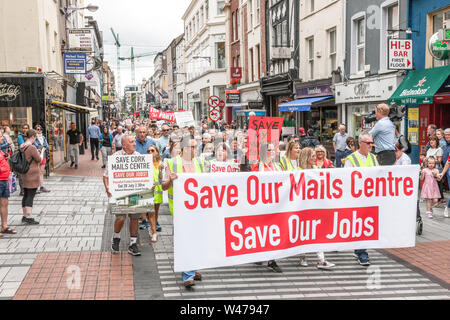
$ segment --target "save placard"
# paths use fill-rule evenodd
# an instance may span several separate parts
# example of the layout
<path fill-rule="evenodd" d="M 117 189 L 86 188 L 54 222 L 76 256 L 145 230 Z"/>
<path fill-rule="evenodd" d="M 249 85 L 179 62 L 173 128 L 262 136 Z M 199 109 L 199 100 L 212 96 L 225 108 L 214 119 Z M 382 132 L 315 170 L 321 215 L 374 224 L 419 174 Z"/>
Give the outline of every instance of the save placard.
<path fill-rule="evenodd" d="M 113 155 L 108 157 L 108 174 L 109 190 L 112 195 L 110 199 L 111 214 L 126 214 L 145 213 L 153 210 L 154 202 L 153 204 L 154 194 L 152 187 L 154 182 L 153 177 L 153 162 L 152 155 L 142 155 L 137 153 L 130 155 Z"/>

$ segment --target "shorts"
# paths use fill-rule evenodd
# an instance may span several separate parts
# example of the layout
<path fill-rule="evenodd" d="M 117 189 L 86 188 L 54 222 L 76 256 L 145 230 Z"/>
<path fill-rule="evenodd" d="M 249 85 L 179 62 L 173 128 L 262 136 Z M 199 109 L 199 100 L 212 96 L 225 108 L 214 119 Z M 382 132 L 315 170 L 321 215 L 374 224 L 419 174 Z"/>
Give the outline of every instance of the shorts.
<path fill-rule="evenodd" d="M 7 180 L 2 180 L 4 181 L 0 181 L 0 198 L 9 198 L 10 196 L 9 184 Z"/>
<path fill-rule="evenodd" d="M 139 213 L 140 214 L 135 214 L 123 215 L 121 214 L 115 215 L 116 219 L 122 218 L 126 218 L 127 216 L 131 218 L 129 219 L 138 219 L 143 215 Z"/>

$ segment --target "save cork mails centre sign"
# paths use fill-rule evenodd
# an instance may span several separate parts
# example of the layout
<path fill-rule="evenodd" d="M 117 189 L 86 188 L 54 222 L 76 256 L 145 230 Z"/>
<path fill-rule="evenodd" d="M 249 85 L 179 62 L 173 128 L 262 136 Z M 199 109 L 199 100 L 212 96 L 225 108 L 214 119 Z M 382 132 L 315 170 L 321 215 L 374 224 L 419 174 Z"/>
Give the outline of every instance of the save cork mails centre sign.
<path fill-rule="evenodd" d="M 411 39 L 389 39 L 388 44 L 388 69 L 395 70 L 413 70 L 413 43 Z"/>

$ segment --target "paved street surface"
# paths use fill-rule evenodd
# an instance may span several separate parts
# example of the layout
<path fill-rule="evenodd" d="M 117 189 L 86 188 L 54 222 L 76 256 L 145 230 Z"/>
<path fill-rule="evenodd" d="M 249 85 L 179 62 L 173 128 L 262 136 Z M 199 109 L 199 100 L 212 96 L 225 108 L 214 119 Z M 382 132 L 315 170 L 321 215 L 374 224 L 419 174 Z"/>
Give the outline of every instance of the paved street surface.
<path fill-rule="evenodd" d="M 107 200 L 101 178 L 101 161 L 91 161 L 85 154 L 81 161 L 79 171 L 64 167 L 46 180 L 45 185 L 52 193 L 36 195 L 33 215 L 41 224 L 37 226 L 22 226 L 21 221 L 21 199 L 17 193 L 10 198 L 9 215 L 9 224 L 18 231 L 18 235 L 5 235 L 0 241 L 0 298 L 5 299 L 194 299 L 429 299 L 450 299 L 450 219 L 443 218 L 443 208 L 437 209 L 434 219 L 424 218 L 424 234 L 417 237 L 417 245 L 413 248 L 386 250 L 369 250 L 372 266 L 368 268 L 358 265 L 351 252 L 326 252 L 326 258 L 337 265 L 333 271 L 318 270 L 315 266 L 315 254 L 309 254 L 309 267 L 300 267 L 298 257 L 291 257 L 277 261 L 284 273 L 274 273 L 262 265 L 249 264 L 224 268 L 201 270 L 204 280 L 188 291 L 184 288 L 180 273 L 173 273 L 173 249 L 172 218 L 166 205 L 162 206 L 159 221 L 163 229 L 156 244 L 151 244 L 147 231 L 140 231 L 139 240 L 142 256 L 132 258 L 126 251 L 128 243 L 128 224 L 122 229 L 121 255 L 112 255 L 109 251 L 111 242 L 113 218 L 105 212 Z"/>

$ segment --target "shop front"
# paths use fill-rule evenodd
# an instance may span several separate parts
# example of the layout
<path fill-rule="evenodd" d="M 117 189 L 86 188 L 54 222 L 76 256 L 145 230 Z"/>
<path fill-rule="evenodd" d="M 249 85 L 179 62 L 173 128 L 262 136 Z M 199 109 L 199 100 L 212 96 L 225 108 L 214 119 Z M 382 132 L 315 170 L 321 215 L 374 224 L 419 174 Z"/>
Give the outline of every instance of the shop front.
<path fill-rule="evenodd" d="M 260 91 L 263 99 L 263 103 L 267 112 L 267 115 L 273 117 L 284 117 L 283 127 L 295 127 L 295 125 L 298 121 L 297 114 L 291 111 L 284 111 L 279 109 L 279 105 L 283 103 L 293 101 L 293 80 L 295 76 L 292 69 L 290 72 L 273 76 L 265 77 L 261 78 L 261 87 Z"/>
<path fill-rule="evenodd" d="M 338 106 L 338 111 L 341 115 L 342 122 L 347 125 L 347 131 L 351 137 L 357 138 L 364 131 L 370 130 L 375 124 L 375 122 L 367 123 L 364 118 L 374 112 L 377 105 L 381 103 L 388 103 L 388 100 L 402 81 L 402 77 L 397 74 L 389 74 L 389 75 L 364 78 L 335 84 L 335 102 Z"/>
<path fill-rule="evenodd" d="M 299 127 L 303 127 L 307 130 L 313 128 L 315 137 L 326 147 L 330 157 L 334 156 L 334 152 L 332 142 L 335 132 L 336 134 L 339 122 L 338 110 L 334 100 L 333 91 L 331 88 L 331 79 L 324 80 L 314 81 L 304 83 L 298 82 L 295 83 L 295 98 L 298 104 L 304 106 L 303 109 L 299 109 L 298 111 L 307 111 L 305 112 L 299 112 Z"/>
<path fill-rule="evenodd" d="M 420 153 L 425 151 L 429 138 L 427 135 L 427 127 L 432 124 L 436 125 L 439 128 L 446 128 L 450 126 L 450 95 L 450 65 L 427 69 L 410 71 L 405 79 L 390 98 L 388 103 L 400 106 L 407 106 L 408 123 L 407 128 L 408 137 L 410 142 L 413 147 L 413 151 L 410 155 L 414 163 L 418 163 Z"/>
<path fill-rule="evenodd" d="M 17 137 L 21 132 L 22 125 L 27 124 L 33 128 L 38 124 L 44 128 L 44 133 L 49 144 L 50 150 L 47 161 L 46 172 L 48 174 L 66 161 L 66 147 L 64 144 L 64 133 L 68 130 L 67 119 L 71 119 L 75 114 L 80 112 L 89 113 L 91 109 L 82 109 L 78 106 L 68 109 L 59 104 L 64 104 L 65 96 L 65 92 L 61 84 L 57 81 L 42 74 L 2 73 L 0 76 L 0 125 L 11 127 L 11 136 L 17 148 Z"/>

